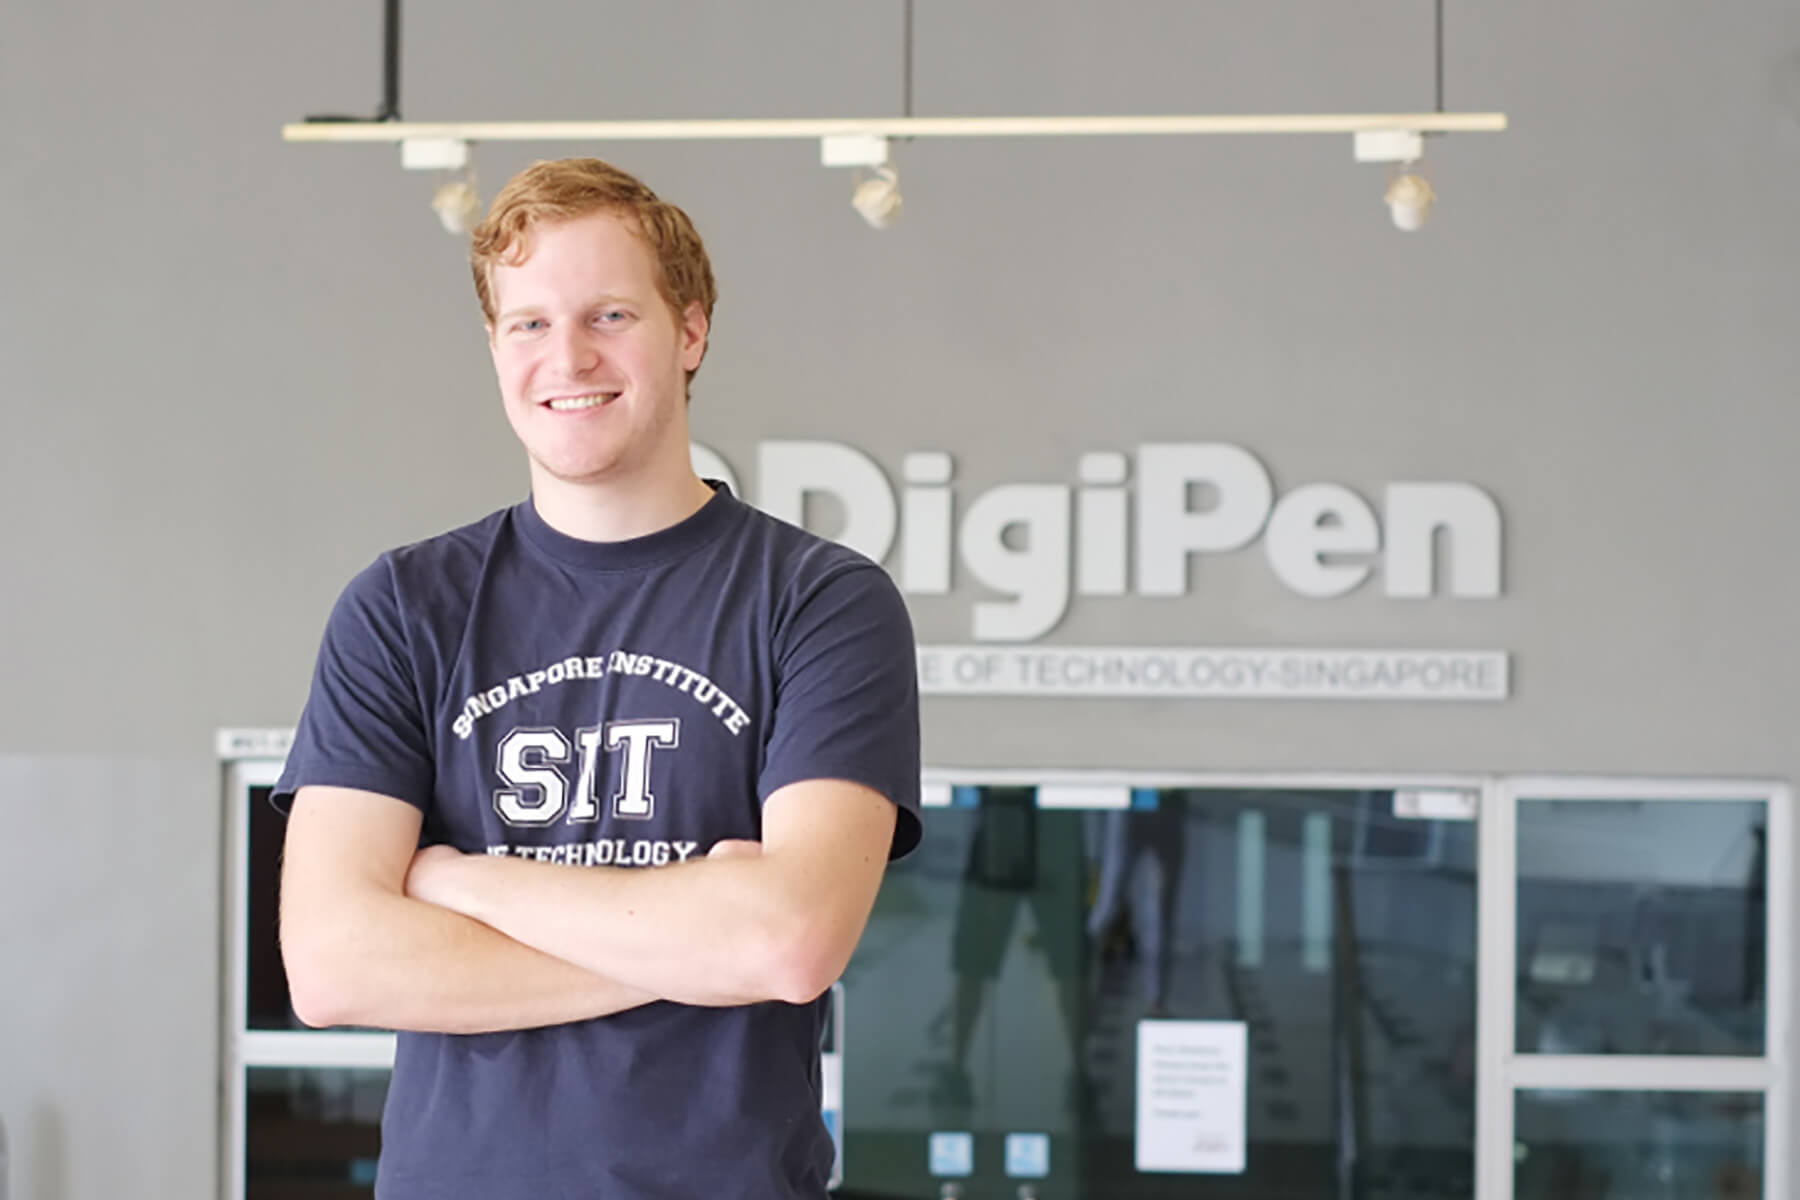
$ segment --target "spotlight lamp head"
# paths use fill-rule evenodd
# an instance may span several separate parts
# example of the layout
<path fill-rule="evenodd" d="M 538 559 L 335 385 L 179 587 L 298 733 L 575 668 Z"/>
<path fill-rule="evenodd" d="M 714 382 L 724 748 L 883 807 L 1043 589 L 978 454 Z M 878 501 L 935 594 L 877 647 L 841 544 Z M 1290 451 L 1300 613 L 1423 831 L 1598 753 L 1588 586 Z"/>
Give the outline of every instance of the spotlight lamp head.
<path fill-rule="evenodd" d="M 468 178 L 456 178 L 442 184 L 437 190 L 432 201 L 432 207 L 445 231 L 454 235 L 468 234 L 479 221 L 481 212 L 480 198 L 473 180 Z"/>
<path fill-rule="evenodd" d="M 857 182 L 853 192 L 852 203 L 858 214 L 872 227 L 878 230 L 890 228 L 902 213 L 902 199 L 897 172 L 892 165 L 885 163 L 875 167 Z"/>
<path fill-rule="evenodd" d="M 1428 180 L 1422 175 L 1406 169 L 1395 175 L 1390 182 L 1384 196 L 1384 202 L 1388 205 L 1394 225 L 1400 230 L 1410 232 L 1419 230 L 1427 219 L 1436 196 Z"/>

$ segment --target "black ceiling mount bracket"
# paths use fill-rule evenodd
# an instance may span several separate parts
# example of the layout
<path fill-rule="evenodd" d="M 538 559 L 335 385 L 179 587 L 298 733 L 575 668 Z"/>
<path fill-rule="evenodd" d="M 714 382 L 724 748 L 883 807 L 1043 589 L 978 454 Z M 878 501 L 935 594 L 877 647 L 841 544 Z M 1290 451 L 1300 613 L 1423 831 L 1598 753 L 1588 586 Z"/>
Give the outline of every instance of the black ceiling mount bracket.
<path fill-rule="evenodd" d="M 382 97 L 380 107 L 372 118 L 344 115 L 308 115 L 303 120 L 308 123 L 383 122 L 396 122 L 401 120 L 399 101 L 400 67 L 400 0 L 384 0 L 383 59 Z"/>
<path fill-rule="evenodd" d="M 1444 113 L 1444 39 L 1443 0 L 1434 0 L 1434 58 L 1435 112 Z M 1425 131 L 1423 135 L 1427 137 L 1442 136 L 1443 131 Z"/>
<path fill-rule="evenodd" d="M 913 117 L 914 64 L 914 17 L 913 0 L 905 0 L 904 10 L 903 57 L 903 115 L 907 118 Z"/>

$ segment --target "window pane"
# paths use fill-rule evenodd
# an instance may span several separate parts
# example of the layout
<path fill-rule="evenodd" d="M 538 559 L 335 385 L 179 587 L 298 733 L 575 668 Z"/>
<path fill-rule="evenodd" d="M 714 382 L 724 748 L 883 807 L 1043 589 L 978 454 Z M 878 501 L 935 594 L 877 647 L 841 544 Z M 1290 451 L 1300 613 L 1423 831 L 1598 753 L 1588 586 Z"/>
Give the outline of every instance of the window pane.
<path fill-rule="evenodd" d="M 1518 809 L 1518 957 L 1517 1050 L 1524 1053 L 1759 1055 L 1764 1047 L 1766 880 L 1766 805 L 1759 802 L 1634 801 L 1521 800 Z"/>
<path fill-rule="evenodd" d="M 250 1068 L 246 1070 L 246 1200 L 347 1200 L 373 1197 L 381 1112 L 390 1073 L 383 1069 L 305 1068 Z"/>
<path fill-rule="evenodd" d="M 246 964 L 246 1027 L 252 1030 L 297 1030 L 306 1028 L 293 1013 L 287 980 L 280 955 L 278 933 L 278 903 L 281 854 L 287 819 L 271 805 L 272 785 L 256 785 L 247 789 L 248 886 L 246 927 L 242 943 Z"/>
<path fill-rule="evenodd" d="M 1515 1100 L 1515 1198 L 1521 1200 L 1755 1200 L 1762 1196 L 1763 1099 L 1758 1094 L 1520 1091 Z"/>
<path fill-rule="evenodd" d="M 1213 789 L 1137 790 L 1123 811 L 1037 810 L 1032 788 L 953 788 L 953 807 L 931 812 L 920 851 L 890 869 L 870 925 L 846 977 L 846 1195 L 935 1198 L 927 1148 L 931 1131 L 971 1131 L 976 1153 L 963 1195 L 1015 1195 L 1019 1179 L 1006 1179 L 1005 1136 L 1014 1131 L 1050 1135 L 1050 1177 L 1033 1182 L 1043 1200 L 1337 1195 L 1341 1177 L 1365 1200 L 1472 1195 L 1474 1127 L 1475 839 L 1473 822 L 1398 817 L 1392 791 Z M 1136 1024 L 1161 1018 L 1242 1021 L 1248 1029 L 1247 1170 L 1241 1175 L 1142 1174 L 1135 1169 Z"/>

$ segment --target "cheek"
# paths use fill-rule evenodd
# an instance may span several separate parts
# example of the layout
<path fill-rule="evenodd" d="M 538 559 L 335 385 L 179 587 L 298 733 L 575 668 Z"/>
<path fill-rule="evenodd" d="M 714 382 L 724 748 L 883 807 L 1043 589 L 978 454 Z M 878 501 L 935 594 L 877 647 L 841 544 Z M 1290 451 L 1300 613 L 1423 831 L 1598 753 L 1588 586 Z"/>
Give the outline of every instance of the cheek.
<path fill-rule="evenodd" d="M 530 378 L 531 368 L 529 361 L 519 356 L 509 356 L 497 353 L 494 358 L 496 376 L 503 396 L 510 400 L 520 395 Z"/>

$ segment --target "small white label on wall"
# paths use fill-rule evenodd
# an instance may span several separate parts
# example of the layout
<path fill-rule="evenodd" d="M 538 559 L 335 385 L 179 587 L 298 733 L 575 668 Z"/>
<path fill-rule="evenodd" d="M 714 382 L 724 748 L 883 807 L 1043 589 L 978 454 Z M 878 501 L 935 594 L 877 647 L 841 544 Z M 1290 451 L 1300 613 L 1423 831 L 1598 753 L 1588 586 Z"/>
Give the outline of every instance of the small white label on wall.
<path fill-rule="evenodd" d="M 1509 694 L 1508 654 L 1501 650 L 1357 650 L 1238 647 L 999 647 L 988 645 L 936 645 L 917 648 L 921 693 L 944 695 L 1387 700 L 1504 700 Z"/>
<path fill-rule="evenodd" d="M 223 760 L 252 759 L 284 759 L 292 747 L 294 731 L 289 729 L 225 728 L 216 731 L 215 746 L 217 757 Z"/>
<path fill-rule="evenodd" d="M 1393 795 L 1393 811 L 1396 818 L 1442 821 L 1474 821 L 1478 815 L 1478 794 L 1472 789 L 1440 788 L 1396 789 Z"/>
<path fill-rule="evenodd" d="M 947 784 L 941 784 L 923 783 L 921 787 L 921 806 L 926 808 L 941 807 L 950 807 L 953 799 L 951 786 Z"/>
<path fill-rule="evenodd" d="M 1246 1168 L 1247 1030 L 1243 1022 L 1146 1020 L 1139 1023 L 1137 1043 L 1137 1112 L 1135 1160 L 1139 1172 L 1242 1174 Z"/>
<path fill-rule="evenodd" d="M 1043 784 L 1037 788 L 1037 806 L 1041 809 L 1126 809 L 1130 807 L 1131 788 L 1123 786 L 1067 785 Z"/>

